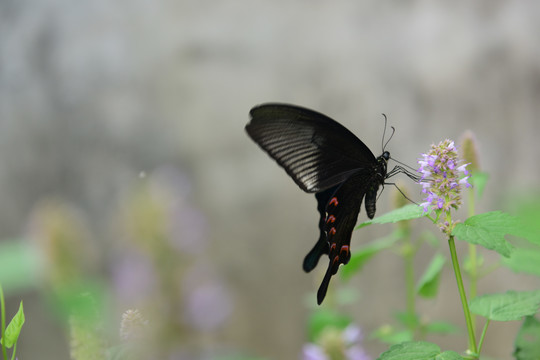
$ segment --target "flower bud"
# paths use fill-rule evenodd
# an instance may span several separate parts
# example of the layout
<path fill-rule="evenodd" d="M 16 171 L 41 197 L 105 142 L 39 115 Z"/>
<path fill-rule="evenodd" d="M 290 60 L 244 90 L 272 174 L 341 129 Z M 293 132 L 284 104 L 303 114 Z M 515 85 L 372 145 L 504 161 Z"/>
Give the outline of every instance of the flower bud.
<path fill-rule="evenodd" d="M 480 168 L 478 158 L 477 140 L 474 134 L 471 130 L 468 130 L 462 135 L 461 140 L 460 155 L 465 162 L 469 164 L 468 169 L 471 173 L 475 173 L 479 171 Z"/>

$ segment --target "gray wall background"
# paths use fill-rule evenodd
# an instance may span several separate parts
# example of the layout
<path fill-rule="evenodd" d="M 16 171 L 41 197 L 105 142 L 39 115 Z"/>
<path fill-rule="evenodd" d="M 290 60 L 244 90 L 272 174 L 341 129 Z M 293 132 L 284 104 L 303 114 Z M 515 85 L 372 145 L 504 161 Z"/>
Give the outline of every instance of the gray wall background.
<path fill-rule="evenodd" d="M 504 207 L 505 201 L 514 192 L 537 188 L 539 172 L 540 98 L 540 4 L 536 1 L 455 1 L 451 3 L 424 1 L 159 1 L 137 0 L 127 1 L 4 0 L 0 1 L 0 236 L 5 239 L 24 235 L 32 208 L 44 197 L 61 196 L 85 211 L 104 255 L 115 242 L 105 235 L 118 199 L 143 171 L 150 179 L 157 168 L 176 167 L 189 182 L 191 202 L 206 216 L 208 252 L 234 305 L 226 322 L 212 333 L 212 342 L 273 359 L 297 358 L 305 338 L 305 321 L 323 270 L 307 275 L 301 271 L 301 262 L 317 236 L 315 200 L 302 192 L 243 132 L 251 106 L 268 101 L 288 102 L 314 108 L 335 118 L 359 136 L 378 156 L 383 127 L 383 111 L 397 131 L 387 149 L 398 159 L 415 167 L 416 158 L 432 144 L 446 138 L 458 139 L 464 130 L 473 129 L 480 144 L 481 167 L 492 175 L 478 212 Z M 391 253 L 378 256 L 363 273 L 351 280 L 361 293 L 359 301 L 347 310 L 367 332 L 391 320 L 390 312 L 404 308 L 401 265 Z M 463 323 L 450 267 L 443 277 L 443 292 L 435 301 L 421 305 L 427 315 Z M 516 324 L 493 324 L 485 348 L 489 356 L 508 359 Z M 480 292 L 537 287 L 536 281 L 499 270 L 482 282 Z M 31 351 L 39 339 L 55 336 L 28 330 L 20 346 L 21 357 L 32 358 Z M 389 228 L 373 227 L 354 233 L 352 246 L 388 234 Z M 448 349 L 464 349 L 465 337 L 435 339 Z M 394 189 L 387 188 L 379 200 L 379 214 L 390 209 Z M 67 358 L 67 351 L 61 345 L 42 354 L 58 359 Z M 38 318 L 45 309 L 35 300 L 26 311 Z M 375 357 L 385 346 L 368 341 L 367 350 Z M 403 180 L 413 197 L 420 199 L 412 183 Z M 32 292 L 12 295 L 33 298 Z M 419 269 L 430 259 L 419 258 Z"/>

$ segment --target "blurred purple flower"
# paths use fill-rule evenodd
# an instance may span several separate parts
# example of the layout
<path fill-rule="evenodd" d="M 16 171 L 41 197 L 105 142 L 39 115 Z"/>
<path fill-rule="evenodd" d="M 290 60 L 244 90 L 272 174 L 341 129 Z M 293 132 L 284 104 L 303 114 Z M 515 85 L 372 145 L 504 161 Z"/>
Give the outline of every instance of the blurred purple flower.
<path fill-rule="evenodd" d="M 154 293 L 153 290 L 157 282 L 153 265 L 149 258 L 133 251 L 124 251 L 121 256 L 112 263 L 112 277 L 115 290 L 119 299 L 122 303 L 126 302 L 133 304 L 144 299 Z"/>
<path fill-rule="evenodd" d="M 169 232 L 172 245 L 181 252 L 193 255 L 199 255 L 203 253 L 207 250 L 208 243 L 206 230 L 207 228 L 207 223 L 206 218 L 202 212 L 192 207 L 186 207 L 186 204 L 176 204 L 171 210 L 171 218 Z"/>
<path fill-rule="evenodd" d="M 334 328 L 331 328 L 321 334 L 315 343 L 309 343 L 304 345 L 302 351 L 302 360 L 331 360 L 335 358 L 328 354 L 333 354 L 340 359 L 351 360 L 372 360 L 361 346 L 361 342 L 363 338 L 361 330 L 358 326 L 350 325 L 341 331 Z"/>
<path fill-rule="evenodd" d="M 208 263 L 199 262 L 186 273 L 182 282 L 182 288 L 185 299 L 183 312 L 184 318 L 190 325 L 201 331 L 210 331 L 216 329 L 226 321 L 232 312 L 233 308 L 233 301 L 231 296 L 224 283 L 220 281 L 220 277 L 211 267 Z"/>
<path fill-rule="evenodd" d="M 371 360 L 371 358 L 370 358 L 362 347 L 358 345 L 356 345 L 346 350 L 346 359 L 353 360 Z"/>
<path fill-rule="evenodd" d="M 302 353 L 302 359 L 305 360 L 329 360 L 328 356 L 327 356 L 322 348 L 318 345 L 312 343 L 308 343 L 303 346 Z"/>
<path fill-rule="evenodd" d="M 231 299 L 225 287 L 221 284 L 209 284 L 203 285 L 196 288 L 188 295 L 186 307 L 186 318 L 192 326 L 202 331 L 211 331 L 218 327 L 228 318 L 232 311 L 232 304 Z"/>
<path fill-rule="evenodd" d="M 165 195 L 168 208 L 168 238 L 172 246 L 182 252 L 191 255 L 198 255 L 204 253 L 208 245 L 207 234 L 207 223 L 206 218 L 202 212 L 193 206 L 190 200 L 191 185 L 188 178 L 180 171 L 171 167 L 164 167 L 156 171 L 152 176 L 152 182 L 155 192 L 159 194 L 165 192 Z"/>

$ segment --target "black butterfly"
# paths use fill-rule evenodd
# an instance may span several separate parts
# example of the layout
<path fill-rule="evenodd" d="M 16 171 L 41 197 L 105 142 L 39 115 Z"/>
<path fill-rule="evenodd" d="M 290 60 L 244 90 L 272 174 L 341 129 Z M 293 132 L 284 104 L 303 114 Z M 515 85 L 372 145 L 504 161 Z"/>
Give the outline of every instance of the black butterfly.
<path fill-rule="evenodd" d="M 316 267 L 320 257 L 327 253 L 330 259 L 328 268 L 317 294 L 317 300 L 320 305 L 326 294 L 331 277 L 337 273 L 340 264 L 347 264 L 351 257 L 350 246 L 351 237 L 364 197 L 367 216 L 371 219 L 375 214 L 378 188 L 391 176 L 407 170 L 397 166 L 388 174 L 387 165 L 391 154 L 385 150 L 377 159 L 366 145 L 341 124 L 322 114 L 308 109 L 293 105 L 269 103 L 254 107 L 250 112 L 251 120 L 245 128 L 249 136 L 283 168 L 303 191 L 315 194 L 320 218 L 319 222 L 320 238 L 305 258 L 303 264 L 304 271 L 309 272 Z"/>

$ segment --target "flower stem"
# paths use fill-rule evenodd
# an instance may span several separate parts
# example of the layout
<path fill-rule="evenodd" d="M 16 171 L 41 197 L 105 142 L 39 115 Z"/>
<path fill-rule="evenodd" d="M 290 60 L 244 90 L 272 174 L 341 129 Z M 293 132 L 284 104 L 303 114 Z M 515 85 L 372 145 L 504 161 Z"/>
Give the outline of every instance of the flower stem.
<path fill-rule="evenodd" d="M 415 315 L 415 296 L 414 273 L 414 253 L 410 248 L 405 257 L 405 269 L 406 291 L 407 312 L 411 315 Z"/>
<path fill-rule="evenodd" d="M 416 295 L 414 273 L 414 259 L 417 249 L 411 241 L 410 226 L 407 221 L 401 224 L 401 235 L 403 239 L 402 251 L 401 252 L 404 262 L 404 270 L 406 293 L 406 311 L 411 316 L 415 315 L 415 300 Z M 411 330 L 415 330 L 413 327 Z"/>
<path fill-rule="evenodd" d="M 469 309 L 460 269 L 456 251 L 454 237 L 453 235 L 449 235 L 449 239 L 448 242 L 451 255 L 452 263 L 455 275 L 460 296 L 462 305 L 467 327 L 469 339 L 469 349 L 473 354 L 477 354 L 477 350 L 474 329 Z"/>
<path fill-rule="evenodd" d="M 487 329 L 490 323 L 490 319 L 487 319 L 487 320 L 484 326 L 479 343 L 478 348 L 478 354 L 480 354 L 482 348 L 485 335 L 487 331 Z"/>
<path fill-rule="evenodd" d="M 12 357 L 11 360 L 15 360 L 17 359 L 15 355 L 16 355 L 17 343 L 15 343 L 13 347 Z"/>
<path fill-rule="evenodd" d="M 478 265 L 476 249 L 476 245 L 472 244 L 469 244 L 469 258 L 470 264 L 469 275 L 470 279 L 469 290 L 469 295 L 471 299 L 476 298 L 477 294 L 478 272 Z M 473 330 L 476 330 L 476 318 L 474 314 L 471 314 L 471 319 Z"/>
<path fill-rule="evenodd" d="M 469 259 L 470 263 L 469 274 L 470 278 L 469 293 L 470 298 L 473 299 L 477 296 L 478 271 L 478 260 L 476 248 L 476 245 L 469 243 Z M 475 192 L 472 187 L 468 192 L 468 216 L 470 217 L 474 216 L 475 212 Z M 473 314 L 471 314 L 472 327 L 476 332 L 476 316 Z"/>

